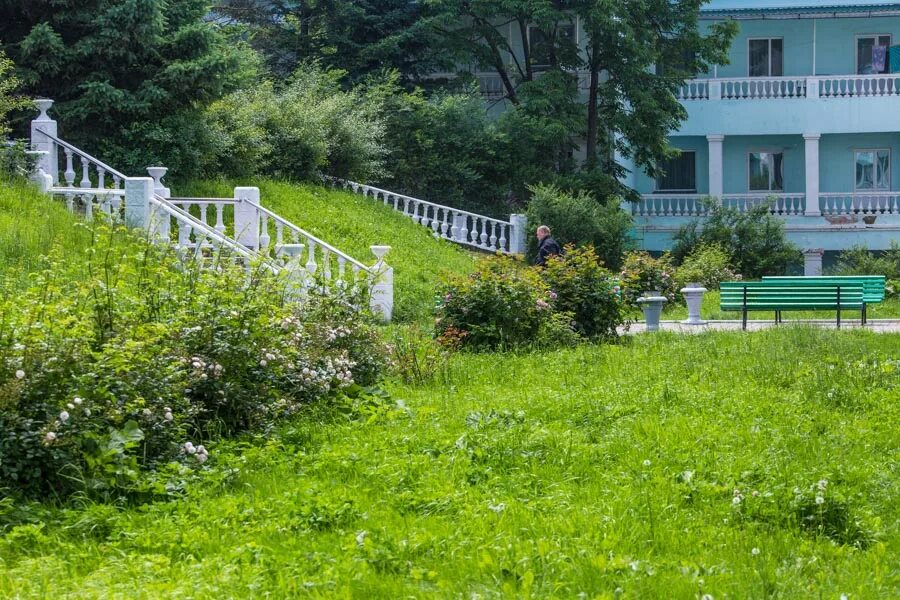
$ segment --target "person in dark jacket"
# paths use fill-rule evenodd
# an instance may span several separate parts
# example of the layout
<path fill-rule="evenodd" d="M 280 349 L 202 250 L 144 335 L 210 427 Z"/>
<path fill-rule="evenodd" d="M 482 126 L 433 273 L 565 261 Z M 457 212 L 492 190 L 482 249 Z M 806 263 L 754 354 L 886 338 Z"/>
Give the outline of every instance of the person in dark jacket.
<path fill-rule="evenodd" d="M 545 225 L 538 226 L 536 235 L 539 242 L 537 256 L 535 263 L 538 266 L 545 266 L 547 259 L 552 256 L 557 256 L 562 254 L 562 250 L 560 246 L 551 236 L 550 228 Z"/>

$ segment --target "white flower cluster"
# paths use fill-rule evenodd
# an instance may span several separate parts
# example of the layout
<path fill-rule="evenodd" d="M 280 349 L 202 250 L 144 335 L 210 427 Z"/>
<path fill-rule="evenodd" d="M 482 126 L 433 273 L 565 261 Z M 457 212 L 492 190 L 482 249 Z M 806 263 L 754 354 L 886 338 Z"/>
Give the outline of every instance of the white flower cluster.
<path fill-rule="evenodd" d="M 336 381 L 339 389 L 353 384 L 353 378 L 352 369 L 356 364 L 345 355 L 342 355 L 336 358 L 328 357 L 318 366 L 305 366 L 300 369 L 300 373 L 304 383 L 311 387 L 315 387 L 325 390 L 330 389 L 332 383 Z"/>
<path fill-rule="evenodd" d="M 183 444 L 182 448 L 182 452 L 190 456 L 192 456 L 201 464 L 207 461 L 209 456 L 207 449 L 202 445 L 195 446 L 192 442 L 188 441 Z"/>
<path fill-rule="evenodd" d="M 342 326 L 335 328 L 327 328 L 325 331 L 325 339 L 330 343 L 342 338 L 346 337 L 352 334 L 352 331 L 349 327 Z"/>
<path fill-rule="evenodd" d="M 74 397 L 71 402 L 67 403 L 65 409 L 61 410 L 54 422 L 50 424 L 50 430 L 45 433 L 43 440 L 45 444 L 49 444 L 57 440 L 61 434 L 59 430 L 66 426 L 73 415 L 69 411 L 75 411 L 80 409 L 84 415 L 89 417 L 91 414 L 90 408 L 83 406 L 83 399 L 79 397 Z"/>
<path fill-rule="evenodd" d="M 203 380 L 220 377 L 224 373 L 224 368 L 221 364 L 215 363 L 208 363 L 198 356 L 194 356 L 184 361 L 190 364 L 192 377 Z"/>

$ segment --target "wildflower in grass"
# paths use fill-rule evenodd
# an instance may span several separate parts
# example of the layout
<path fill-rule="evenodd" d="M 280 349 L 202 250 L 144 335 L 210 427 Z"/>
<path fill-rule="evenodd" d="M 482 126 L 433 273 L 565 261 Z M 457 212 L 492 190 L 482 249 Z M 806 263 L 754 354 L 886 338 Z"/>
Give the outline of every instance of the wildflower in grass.
<path fill-rule="evenodd" d="M 164 420 L 168 422 L 172 421 L 174 417 L 172 411 L 168 411 L 164 413 Z"/>
<path fill-rule="evenodd" d="M 752 548 L 751 553 L 753 556 L 757 556 L 761 553 L 760 552 L 759 548 L 753 547 L 755 548 Z"/>
<path fill-rule="evenodd" d="M 82 404 L 83 400 L 83 399 L 79 397 L 75 397 L 73 400 L 73 403 L 77 406 Z"/>
<path fill-rule="evenodd" d="M 142 412 L 142 414 L 143 416 L 148 418 L 152 416 L 152 411 L 148 408 L 144 408 Z"/>
<path fill-rule="evenodd" d="M 59 418 L 60 422 L 64 423 L 68 420 L 70 416 L 68 412 L 64 410 L 59 414 Z"/>
<path fill-rule="evenodd" d="M 264 358 L 263 360 L 260 360 L 259 365 L 262 367 L 266 367 L 268 363 L 267 362 Z"/>
<path fill-rule="evenodd" d="M 75 409 L 75 405 L 72 403 L 67 403 L 67 405 L 66 405 L 69 410 L 73 410 Z"/>
<path fill-rule="evenodd" d="M 821 505 L 825 503 L 825 501 L 824 496 L 820 495 L 816 495 L 815 500 L 816 505 Z"/>
<path fill-rule="evenodd" d="M 364 530 L 359 532 L 358 532 L 356 536 L 355 537 L 356 542 L 359 547 L 361 547 L 364 545 L 365 539 L 368 534 L 368 532 Z"/>
<path fill-rule="evenodd" d="M 825 479 L 821 479 L 817 484 L 818 489 L 824 492 L 829 482 Z"/>
<path fill-rule="evenodd" d="M 504 503 L 499 503 L 495 505 L 488 505 L 489 510 L 499 514 L 499 513 L 503 512 L 506 508 L 506 504 Z"/>
<path fill-rule="evenodd" d="M 194 445 L 190 442 L 189 441 L 184 443 L 183 448 L 184 452 L 191 455 L 196 454 L 197 450 Z"/>
<path fill-rule="evenodd" d="M 25 374 L 24 370 L 18 369 L 15 373 L 15 377 L 20 380 L 24 378 L 26 374 Z"/>
<path fill-rule="evenodd" d="M 56 434 L 55 433 L 51 431 L 52 432 L 47 432 L 44 437 L 45 444 L 46 443 L 50 443 L 56 440 L 57 438 Z"/>
<path fill-rule="evenodd" d="M 84 411 L 84 415 L 89 417 L 90 415 L 91 417 L 91 411 L 89 408 L 85 408 Z"/>
<path fill-rule="evenodd" d="M 651 462 L 649 459 L 645 459 L 643 462 L 643 466 L 645 467 L 649 467 L 651 466 Z"/>
<path fill-rule="evenodd" d="M 701 596 L 701 600 L 714 600 L 713 596 L 710 594 L 704 594 Z"/>

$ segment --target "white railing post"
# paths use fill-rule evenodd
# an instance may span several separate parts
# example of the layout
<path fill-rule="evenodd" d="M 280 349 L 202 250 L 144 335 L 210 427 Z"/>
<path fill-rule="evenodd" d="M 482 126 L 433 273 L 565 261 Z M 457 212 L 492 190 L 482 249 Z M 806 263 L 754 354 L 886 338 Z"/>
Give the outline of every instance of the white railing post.
<path fill-rule="evenodd" d="M 171 220 L 168 214 L 161 211 L 152 211 L 151 220 L 151 232 L 152 236 L 168 240 L 170 236 Z M 167 167 L 147 167 L 147 171 L 153 180 L 153 190 L 154 194 L 168 200 L 171 196 L 171 190 L 163 184 L 162 179 L 167 171 Z"/>
<path fill-rule="evenodd" d="M 806 97 L 810 99 L 819 99 L 819 79 L 812 77 L 806 80 Z"/>
<path fill-rule="evenodd" d="M 804 263 L 804 276 L 818 276 L 822 275 L 822 271 L 824 250 L 820 248 L 803 249 Z"/>
<path fill-rule="evenodd" d="M 374 274 L 374 280 L 371 285 L 370 300 L 370 308 L 373 313 L 380 315 L 385 322 L 391 322 L 394 303 L 393 274 L 393 268 L 385 263 L 384 258 L 391 246 L 371 246 L 370 248 L 377 260 L 371 269 Z"/>
<path fill-rule="evenodd" d="M 53 186 L 58 182 L 58 158 L 54 143 L 46 134 L 57 137 L 57 122 L 49 117 L 47 112 L 53 104 L 53 100 L 47 99 L 38 99 L 34 101 L 41 114 L 31 122 L 31 145 L 33 150 L 47 152 L 38 158 L 37 169 L 42 170 L 45 174 L 50 175 Z"/>
<path fill-rule="evenodd" d="M 513 254 L 524 254 L 527 246 L 527 234 L 528 222 L 526 214 L 510 214 L 510 221 L 511 225 L 510 229 L 509 252 Z"/>
<path fill-rule="evenodd" d="M 242 245 L 253 250 L 258 250 L 260 242 L 260 212 L 257 208 L 260 204 L 260 191 L 258 187 L 235 187 L 234 192 L 234 198 L 237 202 L 234 211 L 234 238 Z"/>
<path fill-rule="evenodd" d="M 146 229 L 150 226 L 150 205 L 153 194 L 153 179 L 149 177 L 139 177 L 135 178 L 127 177 L 125 181 L 125 223 L 128 227 Z"/>
<path fill-rule="evenodd" d="M 709 84 L 708 92 L 710 100 L 722 100 L 722 85 L 721 81 L 715 79 L 711 79 Z"/>
<path fill-rule="evenodd" d="M 709 153 L 709 195 L 721 202 L 721 198 L 724 192 L 723 155 L 723 144 L 725 136 L 721 134 L 711 134 L 706 136 L 708 141 Z"/>

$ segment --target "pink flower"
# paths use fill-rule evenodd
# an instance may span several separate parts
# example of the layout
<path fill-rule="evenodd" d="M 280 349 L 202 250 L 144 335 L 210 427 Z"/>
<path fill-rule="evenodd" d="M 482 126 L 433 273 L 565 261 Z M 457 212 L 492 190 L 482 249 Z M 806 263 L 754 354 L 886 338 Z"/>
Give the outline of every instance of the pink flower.
<path fill-rule="evenodd" d="M 556 292 L 552 291 L 550 291 L 549 294 L 550 299 L 554 300 L 557 299 L 558 296 Z"/>

